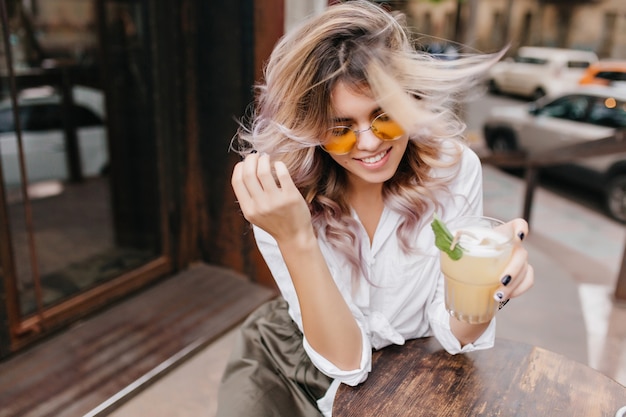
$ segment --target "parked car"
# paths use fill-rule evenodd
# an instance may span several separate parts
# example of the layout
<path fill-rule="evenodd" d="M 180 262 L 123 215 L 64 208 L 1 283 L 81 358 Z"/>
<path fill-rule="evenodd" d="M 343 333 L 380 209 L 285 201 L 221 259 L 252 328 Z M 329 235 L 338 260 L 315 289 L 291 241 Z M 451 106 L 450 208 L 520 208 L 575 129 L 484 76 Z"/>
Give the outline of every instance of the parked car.
<path fill-rule="evenodd" d="M 515 57 L 506 59 L 495 64 L 490 71 L 488 77 L 488 85 L 491 93 L 504 93 L 516 95 L 536 100 L 546 95 L 555 95 L 573 86 L 577 85 L 585 70 L 592 64 L 599 60 L 595 52 L 570 49 L 542 47 L 529 47 L 520 47 Z"/>
<path fill-rule="evenodd" d="M 626 88 L 589 86 L 585 87 L 581 86 L 551 99 L 547 98 L 528 104 L 493 108 L 486 118 L 483 128 L 486 145 L 495 152 L 518 151 L 534 154 L 569 145 L 601 139 L 614 135 L 617 129 L 626 129 Z M 578 159 L 569 163 L 547 168 L 552 175 L 601 192 L 604 204 L 610 215 L 621 222 L 626 222 L 626 152 L 596 157 L 590 157 Z"/>
<path fill-rule="evenodd" d="M 587 85 L 591 84 L 596 85 L 609 85 L 617 83 L 626 83 L 626 61 L 610 60 L 600 61 L 589 66 L 579 81 L 579 85 Z"/>
<path fill-rule="evenodd" d="M 69 176 L 63 121 L 63 108 L 60 94 L 50 87 L 22 91 L 18 103 L 26 170 L 29 182 L 48 180 L 67 180 Z M 79 86 L 73 89 L 74 104 L 71 117 L 75 124 L 83 175 L 85 177 L 96 176 L 104 172 L 108 163 L 108 153 L 103 94 L 100 90 Z M 20 185 L 21 181 L 17 137 L 15 130 L 13 110 L 9 98 L 0 102 L 0 150 L 4 182 L 10 186 Z"/>

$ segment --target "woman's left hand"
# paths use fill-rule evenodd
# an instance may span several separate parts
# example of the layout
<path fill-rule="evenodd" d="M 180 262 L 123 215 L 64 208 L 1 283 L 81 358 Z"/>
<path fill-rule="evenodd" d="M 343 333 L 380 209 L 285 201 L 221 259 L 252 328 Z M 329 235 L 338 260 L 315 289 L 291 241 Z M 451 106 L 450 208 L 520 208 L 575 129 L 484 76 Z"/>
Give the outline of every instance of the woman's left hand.
<path fill-rule="evenodd" d="M 513 229 L 514 233 L 514 246 L 512 256 L 501 277 L 501 285 L 496 291 L 494 297 L 497 301 L 503 301 L 520 296 L 531 288 L 534 283 L 534 269 L 528 262 L 528 253 L 522 244 L 522 240 L 528 235 L 528 224 L 525 220 L 518 218 L 506 223 L 503 227 L 508 227 Z"/>

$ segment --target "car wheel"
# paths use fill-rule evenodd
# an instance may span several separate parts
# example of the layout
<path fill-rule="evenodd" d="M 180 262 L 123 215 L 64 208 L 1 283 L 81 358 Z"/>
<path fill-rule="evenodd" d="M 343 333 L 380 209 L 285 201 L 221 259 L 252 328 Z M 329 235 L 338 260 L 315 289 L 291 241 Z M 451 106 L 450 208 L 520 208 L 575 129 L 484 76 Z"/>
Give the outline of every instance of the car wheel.
<path fill-rule="evenodd" d="M 489 146 L 493 152 L 500 153 L 511 152 L 517 150 L 517 146 L 515 138 L 512 132 L 505 130 L 500 130 L 493 132 L 489 141 Z"/>
<path fill-rule="evenodd" d="M 533 101 L 537 100 L 545 96 L 546 94 L 545 90 L 543 88 L 539 87 L 533 92 L 531 99 L 532 98 Z"/>
<path fill-rule="evenodd" d="M 606 191 L 606 206 L 611 217 L 621 222 L 626 223 L 626 174 L 618 174 L 609 180 Z"/>

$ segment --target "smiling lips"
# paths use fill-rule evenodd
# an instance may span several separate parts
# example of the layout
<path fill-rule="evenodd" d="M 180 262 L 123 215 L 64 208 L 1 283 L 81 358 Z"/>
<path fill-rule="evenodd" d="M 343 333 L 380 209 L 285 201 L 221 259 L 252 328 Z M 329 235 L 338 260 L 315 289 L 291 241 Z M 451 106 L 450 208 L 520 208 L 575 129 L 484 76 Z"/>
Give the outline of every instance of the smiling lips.
<path fill-rule="evenodd" d="M 358 160 L 366 164 L 374 164 L 380 161 L 388 154 L 391 149 L 390 147 L 389 149 L 385 150 L 374 156 L 365 158 L 359 159 Z"/>

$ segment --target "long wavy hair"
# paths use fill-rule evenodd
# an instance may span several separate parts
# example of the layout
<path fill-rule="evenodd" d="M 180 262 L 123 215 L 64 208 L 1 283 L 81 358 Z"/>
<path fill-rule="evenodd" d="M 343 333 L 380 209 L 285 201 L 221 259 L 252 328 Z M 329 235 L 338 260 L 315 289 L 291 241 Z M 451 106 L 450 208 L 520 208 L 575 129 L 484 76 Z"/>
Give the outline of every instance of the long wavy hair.
<path fill-rule="evenodd" d="M 423 225 L 422 216 L 429 208 L 442 209 L 435 196 L 446 189 L 454 174 L 443 178 L 433 176 L 432 169 L 438 167 L 455 167 L 460 159 L 462 135 L 466 125 L 454 113 L 455 103 L 477 82 L 488 67 L 500 58 L 501 54 L 479 54 L 463 56 L 453 61 L 442 61 L 415 49 L 411 42 L 402 15 L 389 13 L 377 5 L 365 0 L 356 0 L 332 6 L 285 35 L 277 44 L 265 68 L 264 83 L 258 85 L 255 105 L 243 121 L 232 147 L 242 155 L 255 150 L 285 163 L 295 183 L 309 205 L 315 229 L 359 271 L 361 263 L 359 223 L 352 217 L 349 203 L 346 199 L 347 176 L 345 170 L 320 148 L 326 131 L 332 124 L 331 94 L 336 84 L 341 83 L 375 99 L 384 111 L 401 125 L 410 138 L 405 154 L 394 176 L 383 184 L 383 197 L 387 206 L 403 215 L 403 220 L 397 231 L 401 249 L 407 252 L 414 250 L 415 233 Z"/>

